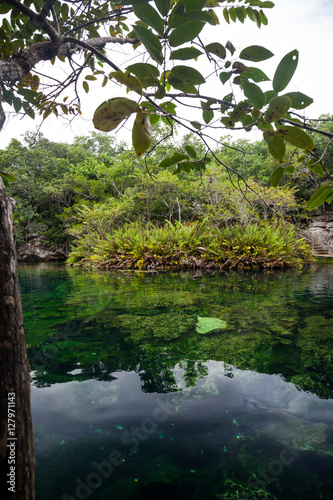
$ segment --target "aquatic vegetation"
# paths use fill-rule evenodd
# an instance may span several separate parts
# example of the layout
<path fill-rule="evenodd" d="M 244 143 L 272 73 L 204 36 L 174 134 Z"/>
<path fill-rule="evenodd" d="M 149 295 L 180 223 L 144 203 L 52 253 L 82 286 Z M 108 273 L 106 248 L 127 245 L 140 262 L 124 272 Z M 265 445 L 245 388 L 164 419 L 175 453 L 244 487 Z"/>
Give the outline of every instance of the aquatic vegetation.
<path fill-rule="evenodd" d="M 292 227 L 283 224 L 277 225 L 266 222 L 243 226 L 239 224 L 225 227 L 215 227 L 205 220 L 201 222 L 176 223 L 172 225 L 168 220 L 161 226 L 136 222 L 112 229 L 104 236 L 90 234 L 81 237 L 72 251 L 67 264 L 102 269 L 130 269 L 145 270 L 190 268 L 195 269 L 241 269 L 255 267 L 271 268 L 276 267 L 300 266 L 313 260 L 311 249 L 304 240 L 297 237 Z"/>
<path fill-rule="evenodd" d="M 268 492 L 262 489 L 256 488 L 250 488 L 249 486 L 236 482 L 232 480 L 227 480 L 225 483 L 225 491 L 217 495 L 216 498 L 218 500 L 236 500 L 240 499 L 255 500 L 259 499 L 268 500 L 276 500 L 276 497 L 272 495 Z"/>

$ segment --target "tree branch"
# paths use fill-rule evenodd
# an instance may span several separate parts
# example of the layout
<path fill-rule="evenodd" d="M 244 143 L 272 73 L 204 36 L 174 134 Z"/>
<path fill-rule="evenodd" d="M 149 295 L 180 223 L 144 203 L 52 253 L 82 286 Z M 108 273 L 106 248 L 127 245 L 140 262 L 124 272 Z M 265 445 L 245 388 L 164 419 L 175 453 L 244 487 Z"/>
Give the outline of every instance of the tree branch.
<path fill-rule="evenodd" d="M 279 123 L 287 123 L 299 128 L 301 128 L 318 134 L 323 135 L 331 139 L 333 139 L 333 133 L 331 133 L 317 129 L 305 124 L 301 124 L 288 119 L 285 119 L 283 118 L 279 120 Z"/>
<path fill-rule="evenodd" d="M 42 10 L 42 14 L 38 14 L 33 11 L 28 7 L 19 1 L 17 0 L 6 0 L 6 3 L 13 6 L 14 8 L 18 10 L 27 17 L 38 27 L 42 29 L 50 38 L 53 42 L 59 46 L 61 43 L 61 37 L 57 31 L 48 22 L 44 16 L 43 8 Z M 50 8 L 52 7 L 56 0 L 46 0 L 46 3 L 51 3 Z"/>
<path fill-rule="evenodd" d="M 65 42 L 77 45 L 82 47 L 94 54 L 102 60 L 108 64 L 115 70 L 117 71 L 121 71 L 119 67 L 117 66 L 111 61 L 101 52 L 94 47 L 94 46 L 90 44 L 90 40 L 85 41 L 79 40 L 73 37 L 64 37 L 63 40 Z M 99 39 L 99 38 L 96 40 L 103 40 L 103 38 Z M 95 40 L 97 39 L 93 39 L 91 40 Z"/>

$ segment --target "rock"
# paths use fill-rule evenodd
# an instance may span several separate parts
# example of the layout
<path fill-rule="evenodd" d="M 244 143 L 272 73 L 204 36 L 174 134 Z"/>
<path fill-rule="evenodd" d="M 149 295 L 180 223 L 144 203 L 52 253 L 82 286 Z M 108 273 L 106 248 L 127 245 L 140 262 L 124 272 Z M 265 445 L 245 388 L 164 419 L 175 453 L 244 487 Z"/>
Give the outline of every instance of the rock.
<path fill-rule="evenodd" d="M 64 247 L 51 248 L 43 239 L 42 235 L 32 235 L 29 239 L 27 243 L 22 245 L 17 248 L 17 256 L 19 261 L 24 261 L 28 262 L 41 261 L 66 260 L 68 256 L 68 253 Z"/>
<path fill-rule="evenodd" d="M 303 232 L 304 236 L 308 239 L 314 244 L 316 244 L 328 251 L 329 254 L 333 254 L 333 216 L 331 215 L 329 216 L 320 216 L 313 219 L 307 229 Z"/>

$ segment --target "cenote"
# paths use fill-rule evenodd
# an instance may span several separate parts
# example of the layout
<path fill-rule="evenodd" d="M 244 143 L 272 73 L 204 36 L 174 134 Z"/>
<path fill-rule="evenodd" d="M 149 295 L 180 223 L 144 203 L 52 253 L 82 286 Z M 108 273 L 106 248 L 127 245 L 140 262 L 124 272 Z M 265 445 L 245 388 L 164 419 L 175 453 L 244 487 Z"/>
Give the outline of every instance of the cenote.
<path fill-rule="evenodd" d="M 112 273 L 90 272 L 45 263 L 20 266 L 21 289 L 32 378 L 32 407 L 36 446 L 36 500 L 73 499 L 123 500 L 180 499 L 330 499 L 333 491 L 333 371 L 332 367 L 333 331 L 333 266 L 318 265 L 310 269 L 268 273 L 256 271 L 211 274 L 183 272 L 173 273 Z"/>

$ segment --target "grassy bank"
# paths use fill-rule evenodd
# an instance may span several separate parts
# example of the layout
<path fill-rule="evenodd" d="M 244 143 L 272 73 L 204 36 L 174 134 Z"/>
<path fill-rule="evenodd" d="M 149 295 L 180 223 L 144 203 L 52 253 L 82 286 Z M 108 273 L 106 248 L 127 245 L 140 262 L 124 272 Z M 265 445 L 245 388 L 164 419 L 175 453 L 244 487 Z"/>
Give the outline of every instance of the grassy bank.
<path fill-rule="evenodd" d="M 204 222 L 195 222 L 184 224 L 177 223 L 172 224 L 167 221 L 162 227 L 151 224 L 131 223 L 112 231 L 102 238 L 92 233 L 82 236 L 68 259 L 68 265 L 108 269 L 158 270 L 173 269 L 242 269 L 257 267 L 268 268 L 300 266 L 313 260 L 311 249 L 304 240 L 297 237 L 292 227 L 283 224 L 277 225 L 262 222 L 245 226 L 237 224 L 228 227 L 216 228 Z"/>

